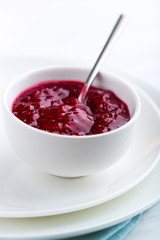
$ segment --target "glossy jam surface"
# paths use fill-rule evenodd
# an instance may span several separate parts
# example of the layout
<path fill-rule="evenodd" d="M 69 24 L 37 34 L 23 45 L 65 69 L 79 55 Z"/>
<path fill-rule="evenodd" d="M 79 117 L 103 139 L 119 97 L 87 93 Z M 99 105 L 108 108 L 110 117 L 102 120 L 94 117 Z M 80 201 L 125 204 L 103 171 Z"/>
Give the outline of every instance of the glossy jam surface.
<path fill-rule="evenodd" d="M 47 82 L 41 83 L 23 91 L 14 101 L 12 107 L 12 111 L 14 115 L 25 123 L 33 127 L 53 133 L 65 135 L 79 135 L 79 136 L 105 133 L 120 127 L 129 121 L 130 117 L 127 105 L 118 98 L 111 91 L 98 88 L 92 86 L 89 90 L 84 104 L 79 104 L 78 99 L 79 93 L 83 86 L 83 82 L 71 81 L 53 81 L 51 82 Z"/>

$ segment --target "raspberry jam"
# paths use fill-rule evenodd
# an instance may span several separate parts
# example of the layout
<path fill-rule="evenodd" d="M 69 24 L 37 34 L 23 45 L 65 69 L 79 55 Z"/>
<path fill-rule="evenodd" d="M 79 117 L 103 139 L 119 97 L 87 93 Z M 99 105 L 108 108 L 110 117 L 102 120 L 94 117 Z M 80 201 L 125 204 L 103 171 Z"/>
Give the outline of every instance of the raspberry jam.
<path fill-rule="evenodd" d="M 48 132 L 66 135 L 79 135 L 79 136 L 105 133 L 120 127 L 130 120 L 130 116 L 127 105 L 117 97 L 113 92 L 91 86 L 87 94 L 86 100 L 84 104 L 79 103 L 78 100 L 79 93 L 83 86 L 83 82 L 71 81 L 52 81 L 38 84 L 22 92 L 14 101 L 12 107 L 12 111 L 14 115 L 25 123 L 31 126 Z"/>

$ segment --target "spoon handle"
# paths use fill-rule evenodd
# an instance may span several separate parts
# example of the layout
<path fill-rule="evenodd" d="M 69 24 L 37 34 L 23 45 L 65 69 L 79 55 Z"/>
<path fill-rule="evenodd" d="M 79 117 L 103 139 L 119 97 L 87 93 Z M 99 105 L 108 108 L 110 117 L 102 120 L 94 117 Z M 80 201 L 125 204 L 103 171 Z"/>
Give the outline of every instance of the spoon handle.
<path fill-rule="evenodd" d="M 82 104 L 85 100 L 86 94 L 90 86 L 97 75 L 101 66 L 103 63 L 106 57 L 106 56 L 110 51 L 114 43 L 118 36 L 119 31 L 117 31 L 121 29 L 119 28 L 122 27 L 122 23 L 124 19 L 124 15 L 121 14 L 115 24 L 113 29 L 110 34 L 103 48 L 94 65 L 91 71 L 88 76 L 84 86 L 81 91 L 78 99 Z"/>

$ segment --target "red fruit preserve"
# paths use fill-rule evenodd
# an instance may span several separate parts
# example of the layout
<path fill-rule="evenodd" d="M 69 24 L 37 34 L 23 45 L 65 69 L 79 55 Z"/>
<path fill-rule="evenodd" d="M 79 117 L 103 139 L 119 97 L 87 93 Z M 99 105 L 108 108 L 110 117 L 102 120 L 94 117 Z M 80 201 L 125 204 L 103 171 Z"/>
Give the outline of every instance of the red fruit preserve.
<path fill-rule="evenodd" d="M 84 83 L 75 81 L 52 81 L 50 82 L 44 82 L 23 91 L 13 102 L 12 111 L 14 115 L 25 123 L 31 126 L 48 132 L 66 135 L 79 135 L 79 136 L 105 133 L 120 127 L 130 120 L 130 116 L 127 105 L 122 101 L 112 92 L 108 90 L 98 88 L 91 86 L 87 94 L 85 103 L 83 104 L 79 103 L 78 98 L 79 95 Z"/>

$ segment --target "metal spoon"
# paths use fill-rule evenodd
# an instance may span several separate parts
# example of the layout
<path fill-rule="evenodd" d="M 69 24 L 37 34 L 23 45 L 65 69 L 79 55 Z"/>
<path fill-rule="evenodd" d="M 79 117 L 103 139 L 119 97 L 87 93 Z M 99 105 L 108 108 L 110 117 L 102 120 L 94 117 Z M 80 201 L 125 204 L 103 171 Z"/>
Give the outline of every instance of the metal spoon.
<path fill-rule="evenodd" d="M 78 98 L 79 102 L 82 103 L 84 102 L 87 92 L 90 86 L 94 80 L 98 73 L 100 68 L 104 61 L 107 55 L 110 51 L 114 43 L 118 36 L 118 34 L 122 28 L 122 22 L 123 24 L 125 16 L 121 14 L 116 22 L 116 23 L 113 28 L 113 29 L 110 34 L 101 52 L 89 74 L 85 83 L 82 89 Z"/>

